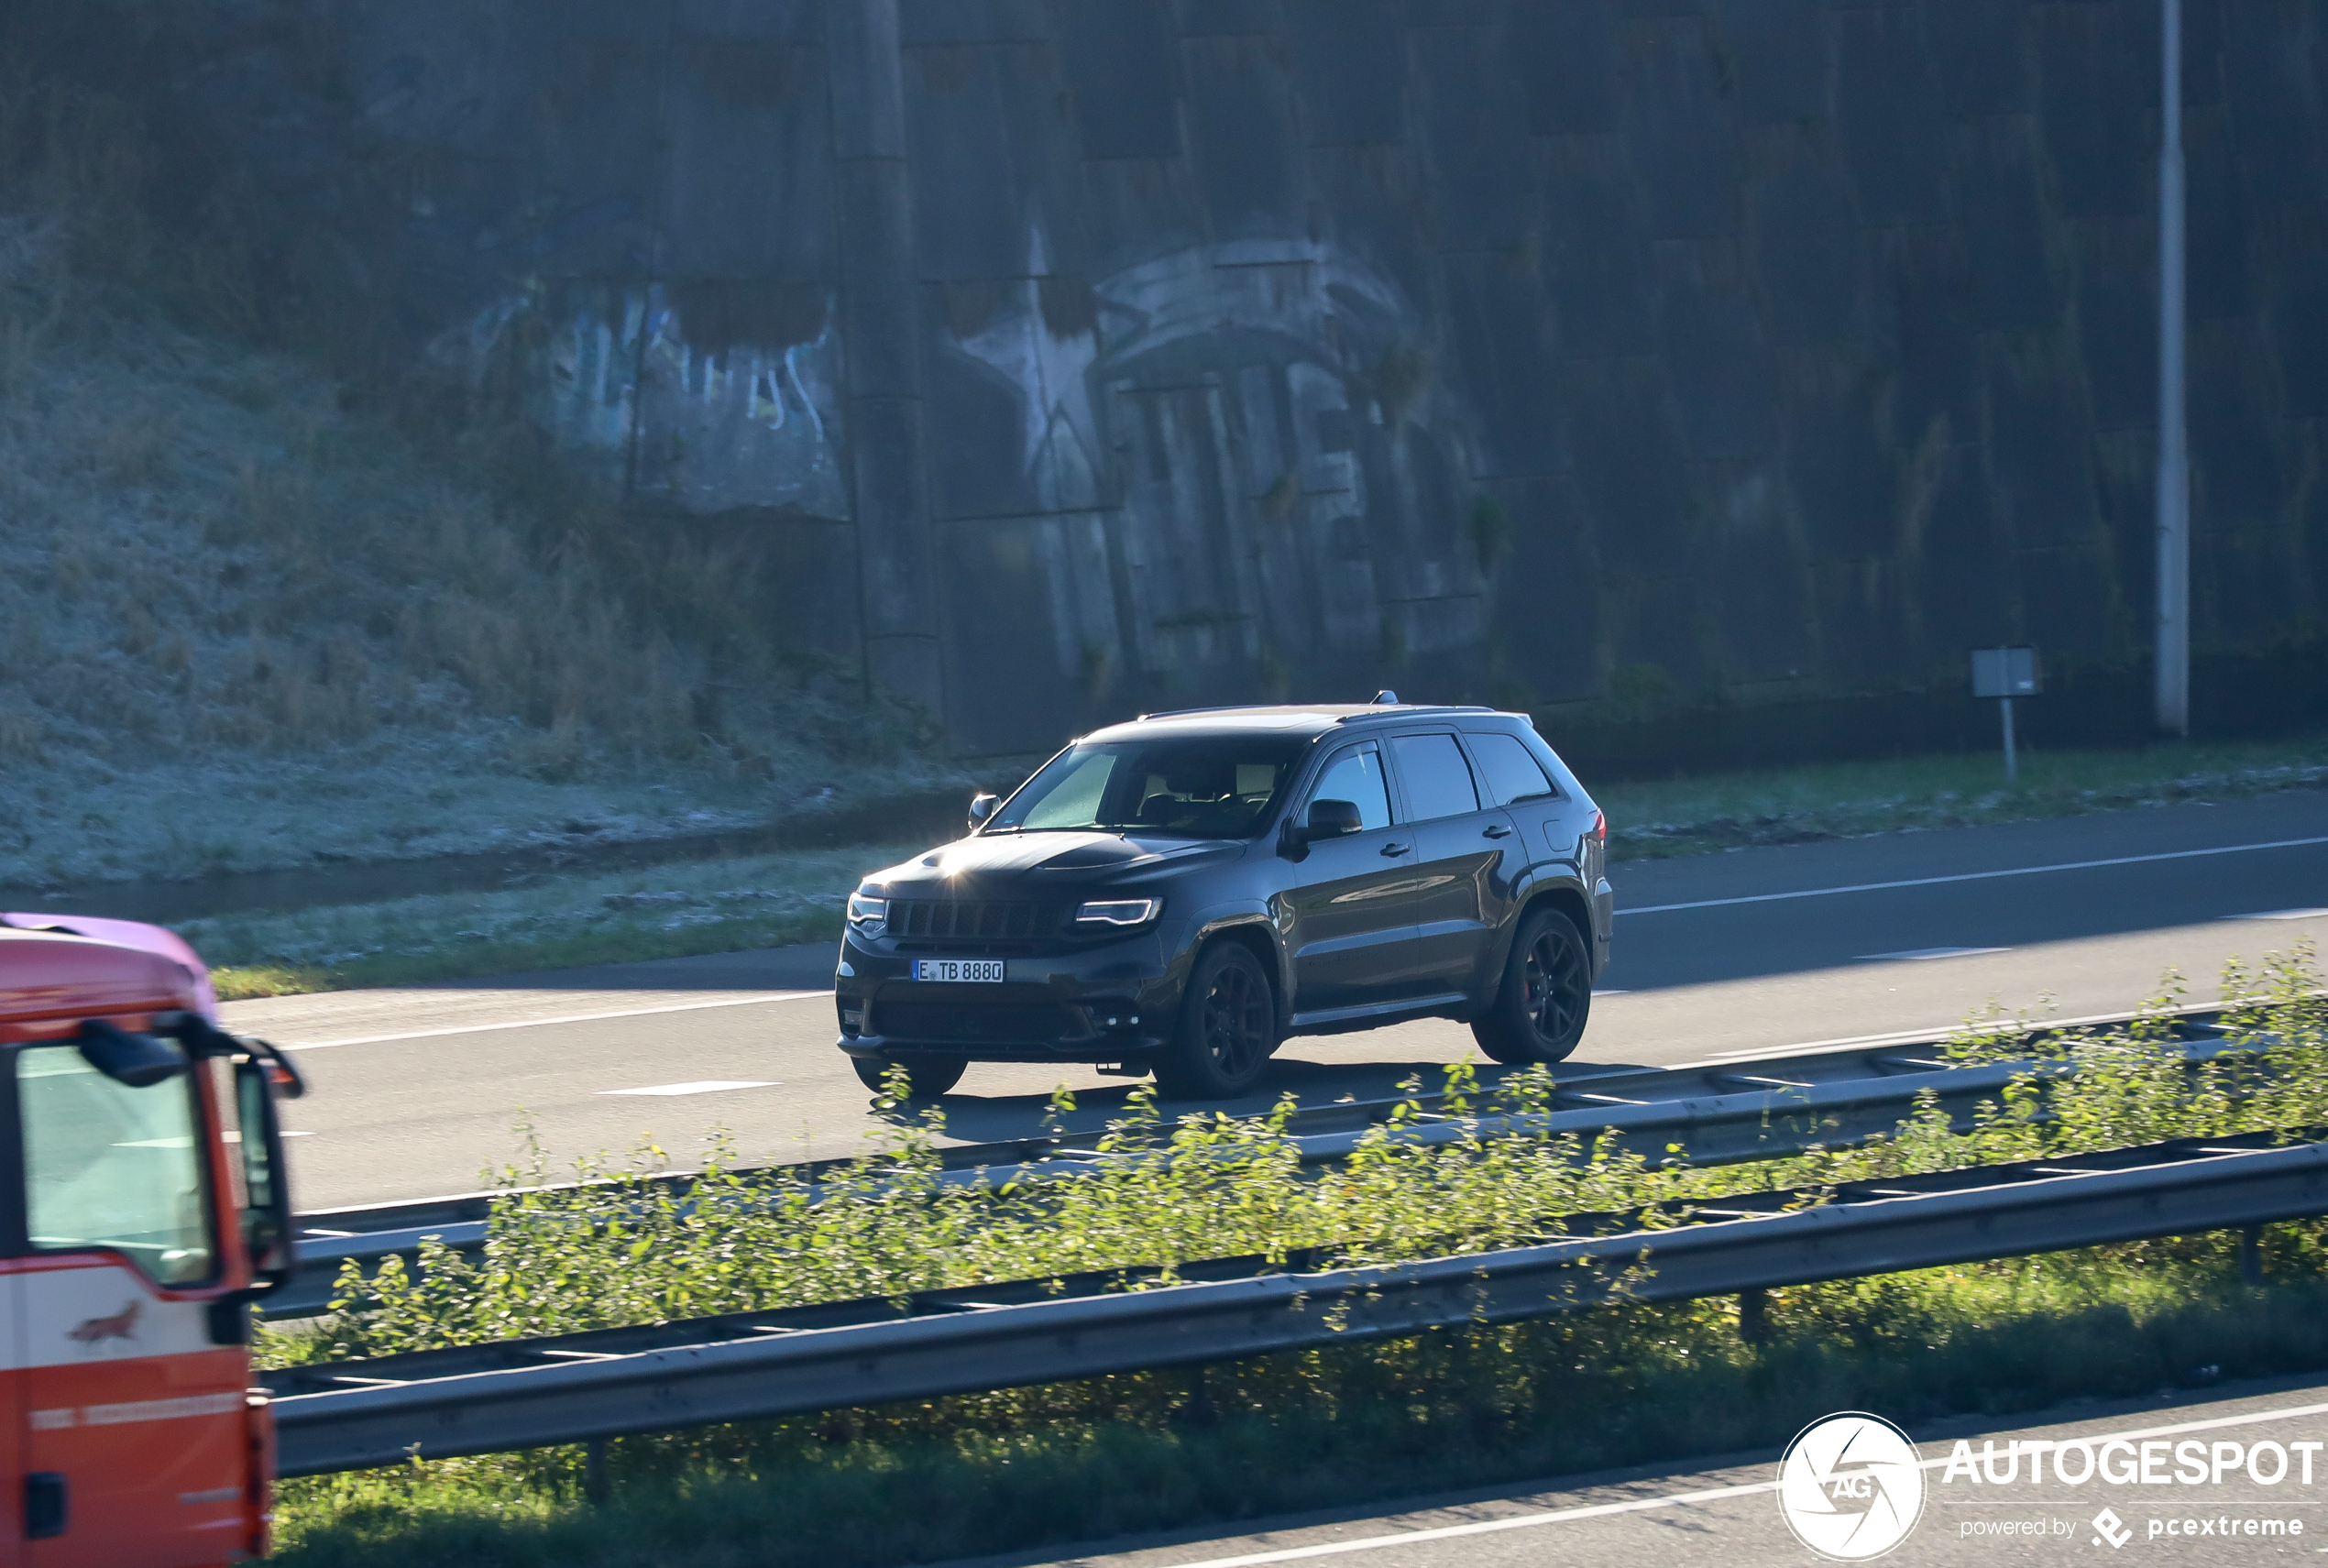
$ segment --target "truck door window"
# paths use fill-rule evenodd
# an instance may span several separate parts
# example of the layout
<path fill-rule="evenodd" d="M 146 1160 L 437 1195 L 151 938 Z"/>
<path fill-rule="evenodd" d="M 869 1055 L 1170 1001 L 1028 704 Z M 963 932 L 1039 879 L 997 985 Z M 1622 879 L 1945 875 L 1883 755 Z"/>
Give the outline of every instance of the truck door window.
<path fill-rule="evenodd" d="M 124 1254 L 159 1286 L 184 1286 L 206 1280 L 214 1268 L 199 1113 L 191 1075 L 185 1073 L 149 1088 L 133 1089 L 103 1075 L 70 1045 L 27 1047 L 16 1054 L 29 1235 L 35 1252 L 81 1252 L 104 1247 Z"/>

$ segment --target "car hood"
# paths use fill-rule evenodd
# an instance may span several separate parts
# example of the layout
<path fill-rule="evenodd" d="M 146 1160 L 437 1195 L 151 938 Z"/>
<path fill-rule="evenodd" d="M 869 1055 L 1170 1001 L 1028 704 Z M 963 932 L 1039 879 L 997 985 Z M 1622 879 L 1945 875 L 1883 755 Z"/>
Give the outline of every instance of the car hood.
<path fill-rule="evenodd" d="M 1006 885 L 1016 892 L 1141 880 L 1158 872 L 1177 871 L 1193 861 L 1233 857 L 1243 851 L 1242 842 L 1146 837 L 1098 832 L 1043 832 L 973 835 L 864 877 L 865 883 L 885 887 L 895 895 L 951 896 L 958 886 L 974 885 L 983 894 Z"/>

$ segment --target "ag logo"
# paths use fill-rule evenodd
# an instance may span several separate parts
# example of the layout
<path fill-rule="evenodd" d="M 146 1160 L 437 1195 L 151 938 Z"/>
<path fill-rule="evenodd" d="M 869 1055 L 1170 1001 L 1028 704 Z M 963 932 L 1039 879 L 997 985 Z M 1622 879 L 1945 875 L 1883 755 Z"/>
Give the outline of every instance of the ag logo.
<path fill-rule="evenodd" d="M 1840 1562 L 1862 1562 L 1883 1556 L 1907 1537 L 1918 1520 L 1926 1500 L 1926 1480 L 1916 1448 L 1896 1426 L 1872 1415 L 1848 1411 L 1827 1417 L 1808 1426 L 1791 1442 L 1781 1462 L 1777 1497 L 1782 1516 L 1797 1539 L 1818 1556 Z"/>

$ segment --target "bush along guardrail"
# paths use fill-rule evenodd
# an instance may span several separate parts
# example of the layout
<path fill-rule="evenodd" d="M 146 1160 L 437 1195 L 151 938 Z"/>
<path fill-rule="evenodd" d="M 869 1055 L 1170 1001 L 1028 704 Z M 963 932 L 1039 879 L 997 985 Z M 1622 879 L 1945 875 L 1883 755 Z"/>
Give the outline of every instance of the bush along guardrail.
<path fill-rule="evenodd" d="M 1587 1158 L 1632 1154 L 1655 1163 L 1701 1166 L 1774 1158 L 1888 1139 L 1910 1113 L 1942 1113 L 1956 1132 L 1973 1131 L 1984 1106 L 2027 1074 L 2041 1079 L 2081 1070 L 2076 1056 L 2044 1057 L 2059 1031 L 2032 1033 L 2017 1019 L 1982 1020 L 1947 1040 L 1900 1041 L 1694 1069 L 1561 1071 L 1547 1092 L 1539 1074 L 1484 1091 L 1466 1074 L 1427 1096 L 1416 1086 L 1397 1101 L 1279 1108 L 1268 1131 L 1306 1166 L 1333 1165 L 1385 1135 L 1413 1145 L 1451 1145 L 1506 1133 L 1553 1139 L 1574 1134 Z M 533 1191 L 565 1203 L 587 1188 L 687 1195 L 700 1174 L 632 1173 L 566 1184 L 532 1180 L 505 1190 L 304 1216 L 299 1276 L 266 1306 L 274 1320 L 325 1311 L 350 1261 L 368 1271 L 393 1255 L 415 1266 L 424 1236 L 466 1255 L 483 1248 L 494 1208 Z M 959 1146 L 926 1135 L 915 1164 L 954 1184 L 996 1187 L 1096 1173 L 1104 1163 L 1157 1158 L 1171 1135 L 1148 1103 L 1143 1137 L 1127 1137 L 1132 1123 L 1106 1134 Z M 2179 1043 L 2194 1067 L 2254 1046 L 2224 1042 L 2220 1011 L 2160 1008 L 2141 1021 L 2156 1040 Z M 862 1162 L 823 1161 L 723 1173 L 748 1187 L 790 1179 L 818 1197 L 828 1177 L 856 1174 Z M 2099 1038 L 2137 1022 L 2130 1016 L 2100 1021 Z"/>
<path fill-rule="evenodd" d="M 268 1377 L 281 1398 L 275 1404 L 283 1475 L 308 1475 L 821 1409 L 918 1398 L 1533 1318 L 1609 1303 L 1667 1301 L 2328 1213 L 2328 1144 L 2272 1146 L 2279 1135 L 2250 1135 L 2235 1144 L 2189 1141 L 2085 1156 L 2079 1169 L 2038 1162 L 1857 1184 L 1839 1193 L 1773 1192 L 1715 1212 L 1709 1223 L 1669 1212 L 1667 1227 L 1378 1267 L 1298 1274 L 1243 1259 L 1252 1277 L 1126 1291 L 1103 1279 L 1053 1282 L 1060 1299 L 997 1302 L 975 1291 L 598 1333 L 291 1369 Z"/>
<path fill-rule="evenodd" d="M 1694 1168 L 1544 1126 L 1554 1085 L 1542 1070 L 1507 1078 L 1492 1108 L 1472 1100 L 1465 1069 L 1449 1069 L 1447 1142 L 1407 1138 L 1417 1118 L 1396 1112 L 1361 1135 L 1340 1163 L 1307 1170 L 1285 1124 L 1290 1113 L 1159 1123 L 1148 1098 L 1102 1141 L 1103 1152 L 1138 1151 L 1143 1158 L 1100 1161 L 1076 1180 L 948 1180 L 926 1128 L 880 1157 L 809 1179 L 779 1169 L 747 1175 L 715 1166 L 681 1186 L 642 1169 L 559 1190 L 539 1187 L 539 1170 L 514 1171 L 485 1245 L 472 1255 L 423 1241 L 417 1269 L 392 1256 L 370 1277 L 346 1268 L 334 1315 L 315 1324 L 264 1327 L 261 1352 L 273 1365 L 342 1359 L 1115 1270 L 1151 1271 L 1130 1283 L 1171 1283 L 1187 1259 L 1249 1255 L 1280 1262 L 1299 1251 L 1326 1270 L 1494 1251 L 1540 1241 L 1566 1215 L 1647 1211 L 1762 1190 L 1796 1189 L 2328 1123 L 2328 1012 L 2305 950 L 2259 977 L 2227 976 L 2229 995 L 2257 994 L 2222 1017 L 2224 1050 L 2194 1067 L 2175 1036 L 2168 999 L 2120 1027 L 2069 1031 L 2056 1054 L 2078 1071 L 2016 1070 L 1964 1130 L 1928 1095 L 1884 1140 L 1749 1165 Z M 1999 1044 L 1971 1028 L 1947 1048 L 1969 1065 Z M 1535 1124 L 1537 1132 L 1492 1135 L 1480 1124 L 1489 1108 Z"/>

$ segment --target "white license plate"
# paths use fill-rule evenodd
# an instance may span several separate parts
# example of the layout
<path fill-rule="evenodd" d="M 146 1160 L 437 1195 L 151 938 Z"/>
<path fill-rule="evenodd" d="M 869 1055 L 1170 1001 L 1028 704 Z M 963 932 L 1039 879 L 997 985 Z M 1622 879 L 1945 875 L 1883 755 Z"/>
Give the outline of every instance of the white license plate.
<path fill-rule="evenodd" d="M 912 978 L 919 981 L 961 982 L 1003 982 L 1006 977 L 1005 961 L 997 959 L 915 959 Z"/>

